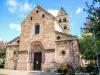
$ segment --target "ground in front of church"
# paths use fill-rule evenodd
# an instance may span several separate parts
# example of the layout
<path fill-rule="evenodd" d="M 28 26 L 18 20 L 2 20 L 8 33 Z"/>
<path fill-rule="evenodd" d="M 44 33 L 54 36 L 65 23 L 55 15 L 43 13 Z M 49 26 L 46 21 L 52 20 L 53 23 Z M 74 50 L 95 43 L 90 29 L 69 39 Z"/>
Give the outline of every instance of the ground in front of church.
<path fill-rule="evenodd" d="M 53 72 L 48 72 L 36 71 L 26 71 L 16 70 L 4 69 L 0 69 L 0 75 L 58 75 L 60 74 L 56 74 Z"/>

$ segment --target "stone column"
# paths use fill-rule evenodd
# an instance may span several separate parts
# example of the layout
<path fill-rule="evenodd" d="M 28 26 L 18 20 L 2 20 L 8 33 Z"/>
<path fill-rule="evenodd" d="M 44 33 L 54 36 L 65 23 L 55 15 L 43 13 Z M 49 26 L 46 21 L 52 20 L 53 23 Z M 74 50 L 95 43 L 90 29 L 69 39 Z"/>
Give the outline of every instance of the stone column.
<path fill-rule="evenodd" d="M 42 65 L 45 61 L 45 52 L 43 50 L 42 55 Z"/>
<path fill-rule="evenodd" d="M 34 52 L 32 52 L 32 53 L 31 57 L 32 55 L 31 59 L 32 63 L 31 64 L 31 68 L 33 71 L 34 67 Z"/>
<path fill-rule="evenodd" d="M 31 57 L 31 52 L 32 51 L 28 50 L 27 61 L 27 71 L 33 70 L 31 68 L 31 62 L 32 60 L 31 59 L 32 55 Z"/>

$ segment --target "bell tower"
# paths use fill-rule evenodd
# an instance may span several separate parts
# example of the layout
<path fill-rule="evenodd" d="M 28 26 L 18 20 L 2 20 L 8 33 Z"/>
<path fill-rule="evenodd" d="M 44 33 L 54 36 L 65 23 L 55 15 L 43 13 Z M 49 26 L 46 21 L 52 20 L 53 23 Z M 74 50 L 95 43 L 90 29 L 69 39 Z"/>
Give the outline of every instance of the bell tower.
<path fill-rule="evenodd" d="M 69 20 L 69 16 L 63 8 L 61 7 L 56 17 L 58 22 L 61 26 L 66 34 L 71 34 L 70 31 L 70 25 Z"/>

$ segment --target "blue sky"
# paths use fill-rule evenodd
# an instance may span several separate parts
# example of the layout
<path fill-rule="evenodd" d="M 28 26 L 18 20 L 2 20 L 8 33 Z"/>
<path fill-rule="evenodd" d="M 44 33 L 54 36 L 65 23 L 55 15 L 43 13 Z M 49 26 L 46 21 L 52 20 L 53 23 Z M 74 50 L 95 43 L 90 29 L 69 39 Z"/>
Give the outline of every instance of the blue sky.
<path fill-rule="evenodd" d="M 91 0 L 0 0 L 0 40 L 8 41 L 8 42 L 16 37 L 20 35 L 20 28 L 21 30 L 20 25 L 21 23 L 25 18 L 33 9 L 33 8 L 38 4 L 45 9 L 54 15 L 56 15 L 60 8 L 62 6 L 69 15 L 70 17 L 71 33 L 74 35 L 80 36 L 80 27 L 82 27 L 82 26 L 85 21 L 85 19 L 87 15 L 87 13 L 83 12 L 83 8 L 86 8 L 85 3 L 87 1 L 90 3 L 93 1 Z"/>

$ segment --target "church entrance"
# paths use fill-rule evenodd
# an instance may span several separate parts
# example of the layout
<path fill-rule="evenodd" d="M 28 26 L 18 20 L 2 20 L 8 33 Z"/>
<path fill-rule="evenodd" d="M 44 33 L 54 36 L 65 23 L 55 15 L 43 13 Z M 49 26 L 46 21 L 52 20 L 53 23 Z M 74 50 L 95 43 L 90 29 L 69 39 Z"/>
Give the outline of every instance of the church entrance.
<path fill-rule="evenodd" d="M 35 70 L 41 70 L 41 65 L 42 57 L 42 53 L 40 52 L 35 52 L 34 55 L 34 67 L 33 65 L 34 69 Z"/>
<path fill-rule="evenodd" d="M 42 70 L 42 63 L 44 63 L 45 57 L 44 53 L 45 55 L 44 50 L 42 43 L 38 41 L 35 41 L 31 43 L 31 51 L 32 55 L 29 55 L 33 58 L 31 59 L 30 57 L 31 62 L 32 60 L 32 65 L 31 66 L 32 70 Z"/>

